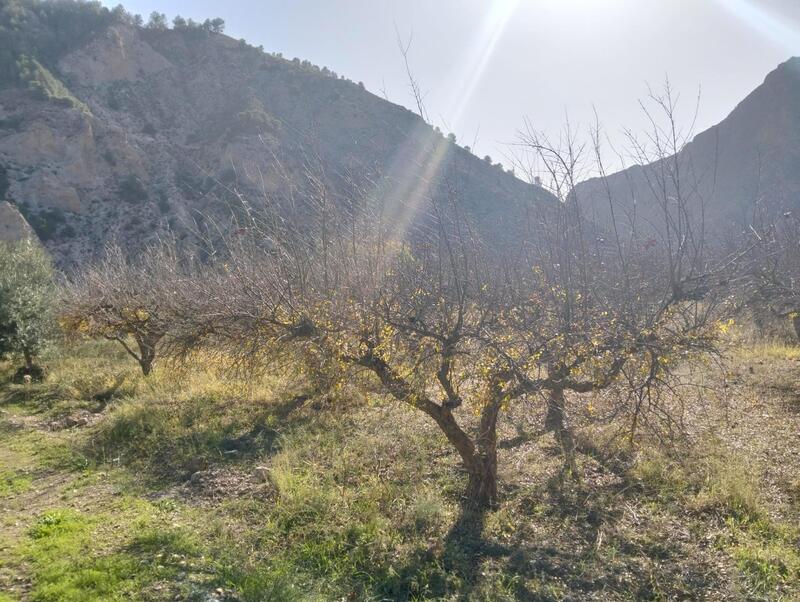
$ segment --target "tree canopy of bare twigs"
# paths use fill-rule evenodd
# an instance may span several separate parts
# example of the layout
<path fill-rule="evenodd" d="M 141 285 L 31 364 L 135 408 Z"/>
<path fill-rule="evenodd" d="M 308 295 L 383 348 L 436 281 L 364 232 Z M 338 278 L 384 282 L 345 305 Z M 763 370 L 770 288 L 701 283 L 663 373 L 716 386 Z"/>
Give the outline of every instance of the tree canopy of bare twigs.
<path fill-rule="evenodd" d="M 761 314 L 780 319 L 788 319 L 796 336 L 800 340 L 800 219 L 791 212 L 785 212 L 779 215 L 760 215 L 751 229 L 752 249 L 745 278 L 747 297 L 745 301 L 756 315 L 757 322 L 762 318 Z"/>
<path fill-rule="evenodd" d="M 158 356 L 159 347 L 174 325 L 171 300 L 181 280 L 185 279 L 185 259 L 180 259 L 173 241 L 163 241 L 144 248 L 133 258 L 116 246 L 108 247 L 102 259 L 78 272 L 64 284 L 59 322 L 67 334 L 81 337 L 104 338 L 119 343 L 131 357 L 136 360 L 145 376 L 149 375 Z"/>
<path fill-rule="evenodd" d="M 628 418 L 630 437 L 652 413 L 669 422 L 669 413 L 653 392 L 668 385 L 678 363 L 685 358 L 714 351 L 719 325 L 713 317 L 725 262 L 713 263 L 704 255 L 703 236 L 689 221 L 665 231 L 661 243 L 629 233 L 626 238 L 590 224 L 582 215 L 579 203 L 567 195 L 558 205 L 529 208 L 518 215 L 521 235 L 512 242 L 482 239 L 460 207 L 458 196 L 431 196 L 416 204 L 415 227 L 404 231 L 384 216 L 393 212 L 371 188 L 354 188 L 351 195 L 333 201 L 320 177 L 302 198 L 275 202 L 237 225 L 214 255 L 220 260 L 206 267 L 174 298 L 182 309 L 170 350 L 179 354 L 201 345 L 218 350 L 239 365 L 257 364 L 278 350 L 294 349 L 326 366 L 339 379 L 356 375 L 374 384 L 383 394 L 420 411 L 433 420 L 461 457 L 468 479 L 464 500 L 469 507 L 484 508 L 497 502 L 497 425 L 504 412 L 525 402 L 541 402 L 546 409 L 546 428 L 554 432 L 564 451 L 565 473 L 579 477 L 567 400 L 616 386 L 627 394 L 619 412 Z M 558 148 L 532 136 L 525 145 L 548 165 L 555 177 L 572 185 L 576 160 L 570 147 Z"/>

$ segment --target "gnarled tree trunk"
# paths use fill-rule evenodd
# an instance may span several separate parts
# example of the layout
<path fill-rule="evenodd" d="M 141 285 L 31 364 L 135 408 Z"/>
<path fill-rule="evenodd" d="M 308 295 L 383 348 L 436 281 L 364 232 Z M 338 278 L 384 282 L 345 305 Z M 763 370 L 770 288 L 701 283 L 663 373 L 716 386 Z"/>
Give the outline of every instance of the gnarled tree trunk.
<path fill-rule="evenodd" d="M 465 496 L 466 506 L 472 509 L 479 510 L 495 507 L 497 502 L 497 422 L 501 405 L 501 399 L 499 390 L 493 392 L 492 396 L 482 411 L 478 434 L 476 438 L 476 446 L 475 459 L 471 467 L 468 466 L 469 479 Z"/>
<path fill-rule="evenodd" d="M 495 507 L 497 503 L 497 458 L 496 452 L 483 458 L 468 469 L 468 482 L 464 497 L 464 506 L 472 510 L 479 511 Z"/>
<path fill-rule="evenodd" d="M 34 367 L 33 356 L 28 348 L 23 348 L 23 354 L 25 363 L 25 367 L 30 375 Z"/>
<path fill-rule="evenodd" d="M 164 335 L 162 331 L 151 331 L 140 335 L 136 335 L 135 338 L 139 350 L 138 359 L 143 375 L 147 376 L 151 373 L 156 356 L 156 348 Z"/>
<path fill-rule="evenodd" d="M 576 447 L 574 434 L 570 426 L 563 389 L 559 388 L 552 388 L 548 397 L 547 412 L 545 420 L 545 430 L 553 432 L 564 454 L 564 471 L 570 474 L 574 480 L 580 480 L 576 459 Z"/>
<path fill-rule="evenodd" d="M 133 334 L 133 338 L 136 343 L 138 352 L 133 349 L 126 341 L 127 334 L 106 335 L 107 339 L 118 342 L 132 358 L 136 360 L 140 367 L 144 376 L 148 376 L 151 372 L 156 358 L 156 347 L 165 335 L 161 330 L 148 335 L 137 333 Z"/>
<path fill-rule="evenodd" d="M 141 342 L 139 344 L 140 351 L 138 361 L 141 369 L 144 376 L 148 376 L 151 372 L 155 358 L 155 347 Z"/>
<path fill-rule="evenodd" d="M 458 452 L 468 474 L 468 482 L 464 499 L 465 508 L 476 511 L 483 511 L 497 504 L 497 474 L 496 427 L 501 404 L 500 395 L 495 392 L 482 411 L 479 432 L 474 441 L 461 427 L 453 415 L 451 408 L 444 404 L 439 404 L 415 391 L 407 382 L 395 373 L 383 359 L 370 352 L 357 359 L 358 364 L 371 370 L 375 373 L 392 396 L 424 412 L 434 420 L 450 442 Z"/>
<path fill-rule="evenodd" d="M 459 426 L 449 409 L 443 408 L 437 414 L 432 416 L 459 453 L 468 475 L 468 481 L 464 496 L 464 508 L 475 511 L 481 511 L 497 506 L 497 471 L 496 426 L 498 408 L 487 406 L 482 413 L 480 431 L 474 443 L 470 438 Z"/>

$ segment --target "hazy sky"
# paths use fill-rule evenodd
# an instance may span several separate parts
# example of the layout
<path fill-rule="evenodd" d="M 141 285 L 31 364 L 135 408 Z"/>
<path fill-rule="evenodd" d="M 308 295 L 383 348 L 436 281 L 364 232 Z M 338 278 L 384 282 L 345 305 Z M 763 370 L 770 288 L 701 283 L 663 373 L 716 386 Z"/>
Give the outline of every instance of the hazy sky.
<path fill-rule="evenodd" d="M 454 131 L 461 143 L 474 145 L 476 152 L 501 159 L 526 118 L 543 131 L 559 131 L 567 112 L 572 123 L 585 126 L 591 123 L 594 105 L 610 138 L 619 144 L 623 127 L 639 130 L 645 126 L 637 101 L 647 94 L 647 85 L 660 86 L 666 75 L 682 96 L 683 117 L 691 119 L 699 89 L 701 101 L 696 130 L 700 131 L 723 119 L 779 63 L 800 52 L 800 0 L 224 0 L 127 0 L 125 7 L 146 17 L 153 10 L 200 20 L 218 15 L 227 21 L 227 34 L 291 58 L 296 56 L 333 70 L 398 103 L 413 107 L 402 58 L 397 46 L 395 26 L 405 38 L 414 32 L 408 59 L 421 86 L 431 121 L 446 131 Z"/>

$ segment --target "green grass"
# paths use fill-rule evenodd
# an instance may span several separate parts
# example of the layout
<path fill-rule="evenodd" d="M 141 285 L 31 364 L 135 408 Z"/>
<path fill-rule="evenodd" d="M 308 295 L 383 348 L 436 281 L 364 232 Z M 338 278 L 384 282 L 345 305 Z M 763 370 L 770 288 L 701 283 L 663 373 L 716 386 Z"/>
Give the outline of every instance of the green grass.
<path fill-rule="evenodd" d="M 645 494 L 667 505 L 681 505 L 695 512 L 716 514 L 724 518 L 732 518 L 740 522 L 754 521 L 763 517 L 765 511 L 758 480 L 761 470 L 740 453 L 728 448 L 721 441 L 708 441 L 701 447 L 679 457 L 670 457 L 651 448 L 640 453 L 629 472 L 635 483 L 641 486 Z"/>
<path fill-rule="evenodd" d="M 22 430 L 6 436 L 3 442 L 3 453 L 0 457 L 0 470 L 4 476 L 8 476 L 9 471 L 16 472 L 23 467 L 28 474 L 14 476 L 12 480 L 22 480 L 20 484 L 23 488 L 17 494 L 28 489 L 23 483 L 35 473 L 58 471 L 79 472 L 87 470 L 93 463 L 83 452 L 75 440 L 58 433 L 53 433 L 36 430 Z M 17 464 L 24 461 L 24 467 Z M 4 487 L 0 483 L 0 491 Z"/>
<path fill-rule="evenodd" d="M 800 539 L 800 528 L 783 524 L 777 524 L 765 517 L 753 523 L 744 525 L 731 523 L 724 543 L 730 551 L 745 581 L 748 594 L 757 599 L 784 600 L 793 600 L 800 582 L 800 549 L 797 544 Z"/>
<path fill-rule="evenodd" d="M 158 591 L 160 583 L 173 595 L 192 596 L 191 583 L 186 577 L 191 569 L 206 579 L 196 536 L 183 529 L 168 527 L 152 508 L 133 504 L 119 508 L 116 513 L 85 514 L 66 509 L 55 509 L 42 514 L 28 532 L 20 551 L 24 559 L 31 567 L 35 585 L 30 599 L 41 601 L 105 601 L 122 600 L 149 590 Z"/>
<path fill-rule="evenodd" d="M 673 502 L 681 499 L 687 494 L 691 487 L 691 482 L 686 470 L 679 462 L 653 450 L 648 450 L 640 455 L 630 471 L 630 476 L 642 486 L 647 494 L 654 496 L 663 502 Z"/>
<path fill-rule="evenodd" d="M 763 544 L 742 544 L 733 549 L 733 554 L 739 568 L 746 577 L 753 593 L 766 595 L 791 580 L 797 580 L 800 575 L 800 557 L 795 547 L 784 543 L 772 543 Z"/>
<path fill-rule="evenodd" d="M 741 455 L 729 449 L 715 447 L 695 472 L 695 480 L 699 485 L 699 490 L 692 503 L 693 508 L 703 511 L 716 511 L 742 522 L 756 521 L 765 514 L 763 499 L 760 493 L 758 480 L 760 472 L 757 467 L 743 459 Z"/>
<path fill-rule="evenodd" d="M 800 528 L 771 519 L 758 483 L 760 470 L 740 452 L 725 448 L 719 441 L 710 441 L 697 457 L 684 457 L 681 462 L 650 451 L 642 455 L 630 473 L 658 503 L 675 507 L 677 512 L 685 510 L 710 516 L 725 524 L 725 530 L 717 535 L 717 546 L 734 560 L 743 584 L 743 598 L 758 600 L 794 600 L 800 591 Z"/>
<path fill-rule="evenodd" d="M 272 476 L 278 493 L 275 507 L 264 530 L 264 537 L 270 546 L 282 550 L 281 556 L 304 573 L 319 575 L 329 584 L 357 588 L 369 588 L 387 583 L 392 564 L 390 558 L 403 540 L 397 526 L 392 524 L 387 512 L 389 504 L 405 502 L 397 497 L 400 492 L 389 484 L 382 484 L 376 480 L 367 484 L 346 481 L 348 475 L 341 473 L 325 471 L 324 466 L 305 463 L 300 459 L 312 448 L 333 454 L 340 453 L 336 463 L 340 469 L 349 464 L 345 458 L 352 451 L 329 436 L 320 436 L 291 444 L 273 460 Z"/>
<path fill-rule="evenodd" d="M 25 474 L 20 474 L 10 471 L 0 472 L 0 498 L 8 497 L 24 493 L 30 489 L 32 481 L 32 476 Z"/>

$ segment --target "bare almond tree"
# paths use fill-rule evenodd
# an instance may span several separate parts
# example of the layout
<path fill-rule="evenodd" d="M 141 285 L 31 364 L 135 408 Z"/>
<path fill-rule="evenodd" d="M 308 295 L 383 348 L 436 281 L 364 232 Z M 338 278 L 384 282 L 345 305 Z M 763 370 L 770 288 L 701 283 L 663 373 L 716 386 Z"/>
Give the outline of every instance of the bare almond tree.
<path fill-rule="evenodd" d="M 529 244 L 533 257 L 527 261 L 548 292 L 548 322 L 518 327 L 533 348 L 542 350 L 537 368 L 547 370 L 544 379 L 519 375 L 520 384 L 531 382 L 549 393 L 546 428 L 553 431 L 564 449 L 566 467 L 574 472 L 575 439 L 569 423 L 569 400 L 579 404 L 584 394 L 616 387 L 629 402 L 614 409 L 628 419 L 629 438 L 633 439 L 643 420 L 659 419 L 670 432 L 677 426 L 676 417 L 659 393 L 665 390 L 674 392 L 675 368 L 681 361 L 702 354 L 714 354 L 731 275 L 746 253 L 740 248 L 728 253 L 709 244 L 705 226 L 705 192 L 711 184 L 698 175 L 684 150 L 692 135 L 678 129 L 675 99 L 667 84 L 662 94 L 650 94 L 650 104 L 642 104 L 652 126 L 642 141 L 629 134 L 631 153 L 639 167 L 629 191 L 611 182 L 605 171 L 601 127 L 594 125 L 586 142 L 581 142 L 569 127 L 555 140 L 529 126 L 521 133 L 518 164 L 536 172 L 559 199 L 558 209 Z M 591 170 L 599 175 L 588 199 L 579 183 Z"/>
<path fill-rule="evenodd" d="M 762 212 L 750 230 L 752 245 L 746 274 L 744 278 L 745 302 L 755 314 L 765 313 L 770 317 L 789 321 L 795 335 L 800 341 L 800 219 L 791 212 L 778 212 L 778 214 Z"/>
<path fill-rule="evenodd" d="M 136 360 L 145 376 L 149 375 L 158 356 L 159 347 L 172 326 L 172 318 L 169 313 L 170 301 L 174 291 L 185 276 L 181 266 L 186 260 L 180 259 L 174 241 L 163 241 L 146 248 L 137 257 L 132 257 L 117 246 L 109 246 L 101 260 L 74 274 L 64 285 L 59 321 L 66 333 L 78 336 L 107 339 L 119 343 L 132 358 Z"/>
<path fill-rule="evenodd" d="M 579 201 L 569 196 L 575 180 L 575 155 L 532 137 L 527 146 L 546 160 L 566 191 L 561 201 L 522 209 L 513 221 L 521 226 L 515 236 L 500 241 L 482 236 L 455 193 L 444 195 L 439 182 L 429 181 L 427 193 L 409 200 L 404 208 L 386 206 L 380 182 L 349 182 L 346 193 L 333 193 L 329 175 L 312 173 L 290 198 L 268 199 L 263 211 L 251 212 L 234 226 L 211 255 L 217 258 L 174 295 L 176 327 L 170 338 L 170 353 L 181 354 L 203 345 L 240 366 L 255 366 L 282 351 L 319 358 L 329 369 L 424 413 L 436 424 L 459 455 L 468 478 L 463 502 L 468 508 L 483 509 L 497 503 L 497 425 L 505 411 L 525 401 L 546 403 L 547 426 L 555 432 L 565 452 L 565 472 L 578 477 L 574 437 L 567 410 L 568 398 L 618 386 L 637 400 L 629 409 L 631 436 L 658 399 L 649 393 L 667 384 L 681 358 L 715 350 L 714 292 L 721 270 L 701 259 L 701 252 L 684 252 L 681 245 L 652 244 L 631 233 L 626 241 L 585 221 Z M 386 216 L 414 213 L 405 230 Z M 693 239 L 702 246 L 700 233 Z"/>

